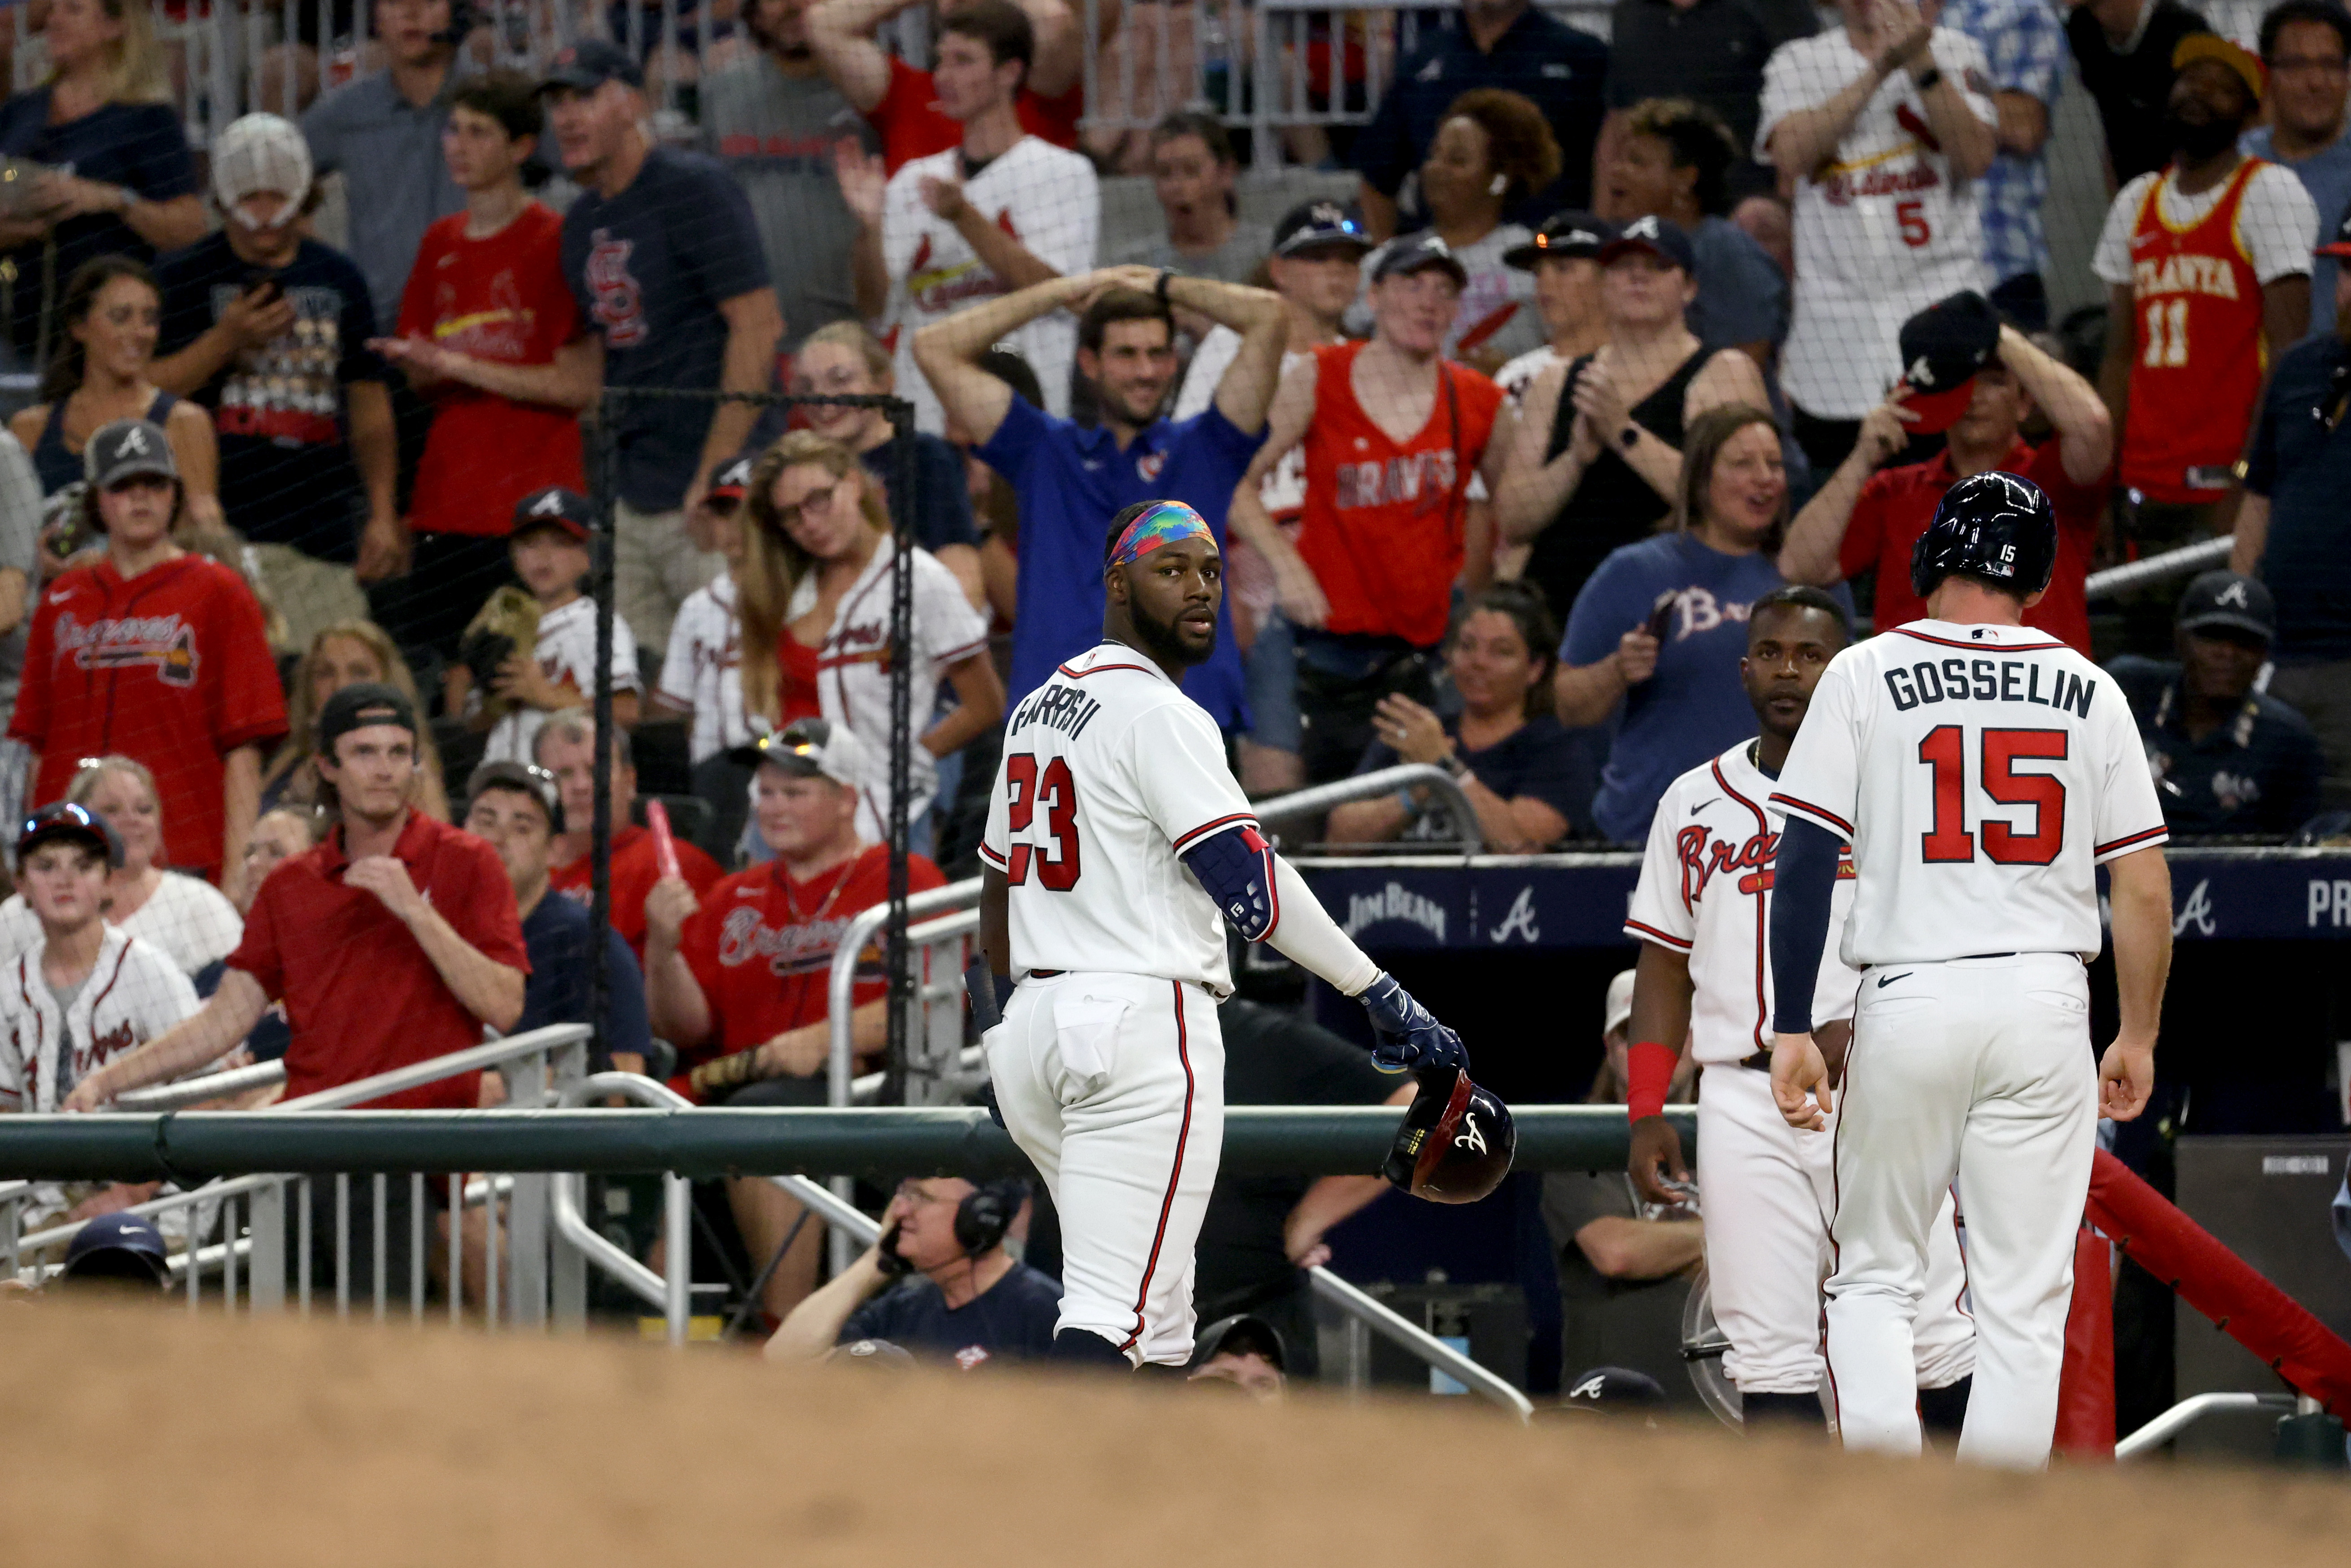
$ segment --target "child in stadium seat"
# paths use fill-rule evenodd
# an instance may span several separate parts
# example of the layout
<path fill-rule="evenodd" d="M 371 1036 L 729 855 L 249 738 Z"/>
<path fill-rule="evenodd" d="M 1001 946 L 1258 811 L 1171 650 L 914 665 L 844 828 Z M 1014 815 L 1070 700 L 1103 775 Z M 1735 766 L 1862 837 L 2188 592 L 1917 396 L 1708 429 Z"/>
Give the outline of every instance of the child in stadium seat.
<path fill-rule="evenodd" d="M 747 818 L 750 775 L 727 754 L 754 741 L 766 727 L 751 718 L 744 705 L 739 664 L 738 578 L 745 554 L 742 511 L 754 460 L 746 455 L 720 470 L 703 503 L 716 548 L 727 565 L 722 574 L 690 595 L 680 607 L 650 699 L 655 712 L 687 716 L 690 722 L 688 750 L 694 794 L 711 807 L 716 820 L 705 841 L 714 846 L 732 845 L 741 834 Z"/>
<path fill-rule="evenodd" d="M 534 643 L 530 651 L 479 634 L 485 617 L 502 622 L 497 591 L 460 646 L 460 660 L 444 674 L 445 710 L 465 713 L 471 728 L 489 731 L 484 760 L 529 761 L 533 740 L 548 713 L 579 706 L 594 691 L 596 604 L 580 591 L 590 563 L 588 543 L 591 514 L 587 497 L 564 487 L 548 487 L 528 494 L 516 506 L 508 547 L 515 569 L 537 607 Z M 614 613 L 611 676 L 614 717 L 623 728 L 633 727 L 639 715 L 640 679 L 635 641 L 626 620 Z M 475 670 L 469 659 L 496 659 L 493 671 Z"/>

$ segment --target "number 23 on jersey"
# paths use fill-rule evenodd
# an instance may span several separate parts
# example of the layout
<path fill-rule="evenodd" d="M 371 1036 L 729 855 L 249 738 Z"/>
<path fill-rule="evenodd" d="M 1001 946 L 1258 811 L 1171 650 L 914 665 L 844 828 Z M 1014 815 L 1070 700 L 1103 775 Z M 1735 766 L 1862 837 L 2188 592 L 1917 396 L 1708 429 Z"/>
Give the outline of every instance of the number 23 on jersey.
<path fill-rule="evenodd" d="M 1007 757 L 1005 764 L 1009 832 L 1019 841 L 1009 846 L 1006 880 L 1013 886 L 1025 885 L 1033 869 L 1040 884 L 1049 891 L 1065 892 L 1074 887 L 1081 873 L 1080 837 L 1076 819 L 1076 787 L 1067 760 L 1053 757 L 1040 768 L 1034 754 L 1018 753 Z M 1041 814 L 1045 843 L 1032 842 L 1026 838 Z"/>

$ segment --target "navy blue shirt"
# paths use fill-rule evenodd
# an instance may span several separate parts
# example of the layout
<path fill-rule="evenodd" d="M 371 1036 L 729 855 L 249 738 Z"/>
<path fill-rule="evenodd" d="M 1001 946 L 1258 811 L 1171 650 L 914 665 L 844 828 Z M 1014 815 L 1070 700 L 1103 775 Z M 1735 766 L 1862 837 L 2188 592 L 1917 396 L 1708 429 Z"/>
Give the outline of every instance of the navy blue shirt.
<path fill-rule="evenodd" d="M 9 97 L 0 107 L 0 153 L 64 168 L 81 179 L 126 187 L 145 199 L 162 203 L 199 191 L 193 158 L 179 116 L 169 104 L 110 103 L 70 121 L 50 125 L 51 88 L 42 87 Z M 116 213 L 76 216 L 56 225 L 52 279 L 57 301 L 61 304 L 67 284 L 79 266 L 99 256 L 119 253 L 146 263 L 154 257 L 154 249 Z M 16 271 L 11 333 L 19 348 L 29 352 L 38 326 L 45 246 L 37 241 L 7 254 Z M 62 333 L 62 325 L 52 319 L 51 341 Z"/>
<path fill-rule="evenodd" d="M 2351 492 L 2351 423 L 2339 419 L 2330 431 L 2326 420 L 2339 398 L 2351 392 L 2351 348 L 2331 333 L 2296 344 L 2276 361 L 2247 461 L 2245 489 L 2271 499 L 2271 513 L 2264 552 L 2255 570 L 2274 596 L 2277 617 L 2276 654 L 2281 662 L 2351 659 L 2351 513 L 2346 513 L 2343 497 Z"/>
<path fill-rule="evenodd" d="M 1577 767 L 1573 736 L 1554 718 L 1545 714 L 1531 719 L 1500 741 L 1480 750 L 1457 746 L 1457 755 L 1481 784 L 1506 801 L 1527 796 L 1551 806 L 1573 825 L 1575 813 Z M 1359 776 L 1397 765 L 1402 760 L 1397 752 L 1383 741 L 1369 746 L 1355 771 Z M 1456 714 L 1443 719 L 1444 733 L 1458 739 L 1460 719 Z M 1432 819 L 1425 815 L 1405 831 L 1405 838 L 1420 836 L 1416 830 Z"/>
<path fill-rule="evenodd" d="M 1752 601 L 1785 583 L 1769 554 L 1731 555 L 1716 550 L 1688 533 L 1672 533 L 1621 548 L 1607 557 L 1576 597 L 1560 655 L 1573 667 L 1588 666 L 1614 654 L 1624 633 L 1644 625 L 1659 596 L 1672 591 L 1677 596 L 1653 676 L 1630 689 L 1593 810 L 1595 826 L 1610 841 L 1643 842 L 1657 802 L 1675 778 L 1755 733 L 1755 715 L 1738 675 Z M 1849 591 L 1841 584 L 1828 591 L 1850 611 Z"/>
<path fill-rule="evenodd" d="M 656 146 L 627 189 L 609 199 L 591 189 L 583 191 L 564 216 L 561 233 L 562 272 L 583 316 L 604 338 L 606 388 L 717 389 L 729 328 L 718 306 L 769 284 L 765 257 L 748 199 L 723 166 L 706 156 Z M 695 471 L 716 404 L 695 399 L 651 399 L 627 405 L 614 419 L 620 497 L 640 511 L 661 512 L 679 508 Z"/>
<path fill-rule="evenodd" d="M 1392 198 L 1424 159 L 1447 109 L 1461 94 L 1479 87 L 1520 92 L 1543 111 L 1563 154 L 1563 172 L 1550 188 L 1519 203 L 1506 216 L 1532 225 L 1560 208 L 1590 206 L 1592 155 L 1604 110 L 1604 92 L 1611 57 L 1604 42 L 1531 7 L 1498 39 L 1491 55 L 1479 52 L 1465 26 L 1424 27 L 1420 47 L 1395 69 L 1394 84 L 1353 144 L 1354 165 L 1371 185 Z M 1405 221 L 1398 232 L 1408 232 L 1420 225 Z"/>
<path fill-rule="evenodd" d="M 521 923 L 530 967 L 522 1014 L 513 1032 L 519 1033 L 552 1024 L 591 1021 L 590 912 L 575 899 L 550 891 Z M 651 1037 L 644 984 L 634 956 L 622 937 L 607 926 L 610 1011 L 605 1043 L 608 1051 L 647 1054 Z"/>
<path fill-rule="evenodd" d="M 920 1274 L 905 1279 L 856 1310 L 840 1331 L 837 1344 L 872 1339 L 889 1341 L 923 1360 L 953 1362 L 967 1372 L 992 1360 L 1021 1361 L 1043 1358 L 1050 1347 L 1062 1289 L 1053 1279 L 1025 1264 L 1016 1263 L 996 1284 L 958 1309 L 948 1309 L 938 1285 Z"/>
<path fill-rule="evenodd" d="M 350 452 L 345 387 L 353 382 L 387 382 L 389 370 L 366 345 L 376 330 L 368 284 L 355 264 L 337 250 L 305 238 L 289 266 L 270 275 L 296 307 L 296 320 L 290 331 L 259 349 L 241 351 L 193 396 L 214 418 L 220 458 L 219 497 L 229 523 L 252 541 L 291 545 L 322 560 L 353 562 L 365 490 Z M 162 298 L 158 358 L 174 355 L 213 327 L 257 270 L 237 257 L 224 231 L 162 257 L 155 270 Z"/>
<path fill-rule="evenodd" d="M 2306 721 L 2288 705 L 2260 692 L 2250 693 L 2234 716 L 2198 741 L 2191 739 L 2184 724 L 2180 664 L 2124 654 L 2106 665 L 2128 701 L 2145 743 L 2167 823 L 2174 834 L 2291 834 L 2318 811 L 2322 762 L 2316 737 Z"/>
<path fill-rule="evenodd" d="M 1176 499 L 1190 506 L 1209 524 L 1223 549 L 1230 497 L 1266 435 L 1243 434 L 1214 406 L 1181 423 L 1162 418 L 1142 431 L 1123 453 L 1107 427 L 1086 428 L 1014 397 L 997 434 L 977 454 L 1013 486 L 1020 500 L 1018 589 L 1020 612 L 1015 622 L 1007 712 L 1048 678 L 1057 664 L 1099 643 L 1103 633 L 1102 558 L 1109 522 L 1125 506 L 1147 499 Z M 1229 593 L 1219 609 L 1217 645 L 1208 661 L 1186 674 L 1184 692 L 1226 730 L 1247 727 L 1241 663 L 1231 628 Z"/>

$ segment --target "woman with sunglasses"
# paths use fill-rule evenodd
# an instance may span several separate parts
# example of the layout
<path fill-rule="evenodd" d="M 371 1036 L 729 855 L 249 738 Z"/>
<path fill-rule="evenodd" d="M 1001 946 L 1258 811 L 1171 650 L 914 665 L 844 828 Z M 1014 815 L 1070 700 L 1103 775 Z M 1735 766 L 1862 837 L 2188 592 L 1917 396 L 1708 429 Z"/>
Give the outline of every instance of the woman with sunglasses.
<path fill-rule="evenodd" d="M 262 748 L 287 733 L 285 702 L 255 593 L 235 570 L 174 543 L 172 532 L 188 498 L 165 431 L 148 421 L 117 421 L 94 432 L 85 454 L 89 481 L 81 502 L 83 528 L 106 542 L 102 559 L 68 571 L 47 587 L 32 620 L 22 684 L 8 733 L 35 753 L 27 798 L 37 803 L 61 799 L 84 758 L 124 754 L 151 769 L 165 815 L 161 862 L 214 882 L 240 858 L 257 811 Z"/>
<path fill-rule="evenodd" d="M 893 545 L 879 488 L 850 448 L 813 432 L 794 432 L 761 457 L 750 476 L 739 585 L 740 671 L 743 701 L 747 713 L 778 727 L 801 717 L 820 716 L 855 734 L 874 755 L 887 757 L 890 730 L 889 637 Z M 912 750 L 908 813 L 915 852 L 927 852 L 931 836 L 927 812 L 937 788 L 937 759 L 954 753 L 999 721 L 1005 691 L 987 653 L 986 626 L 952 573 L 918 546 L 913 561 L 912 712 L 933 714 L 941 683 L 952 687 L 957 703 L 920 734 Z M 861 837 L 887 839 L 889 784 L 885 776 L 867 784 L 857 822 Z"/>

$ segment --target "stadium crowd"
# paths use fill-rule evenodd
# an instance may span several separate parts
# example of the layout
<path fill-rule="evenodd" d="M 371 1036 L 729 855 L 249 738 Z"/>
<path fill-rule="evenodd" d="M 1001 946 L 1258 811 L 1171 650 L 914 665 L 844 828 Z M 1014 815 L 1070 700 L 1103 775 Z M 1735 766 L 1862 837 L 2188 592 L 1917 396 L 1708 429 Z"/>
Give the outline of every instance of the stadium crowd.
<path fill-rule="evenodd" d="M 1253 794 L 1421 763 L 1453 772 L 1477 821 L 1414 789 L 1343 805 L 1323 830 L 1344 843 L 1477 837 L 1497 851 L 1640 841 L 1670 780 L 1754 729 L 1740 671 L 1751 604 L 1802 584 L 1885 628 L 1920 614 L 1907 562 L 1941 494 L 1961 476 L 2004 468 L 2049 491 L 2064 533 L 2055 580 L 2027 620 L 2103 661 L 2130 694 L 2176 833 L 2288 835 L 2351 804 L 2351 436 L 2337 437 L 2351 380 L 2351 15 L 2334 0 L 2279 0 L 2245 49 L 2178 0 L 1615 0 L 1607 43 L 1518 0 L 1472 0 L 1395 61 L 1366 125 L 1283 141 L 1355 176 L 1263 226 L 1241 216 L 1236 131 L 1195 104 L 1129 131 L 1086 127 L 1085 74 L 1170 47 L 1186 78 L 1201 40 L 1102 6 L 1097 37 L 1064 0 L 942 0 L 925 70 L 883 41 L 906 0 L 753 0 L 682 8 L 710 45 L 684 95 L 648 29 L 579 37 L 525 76 L 465 0 L 381 0 L 351 81 L 324 84 L 318 37 L 281 37 L 267 62 L 296 116 L 250 112 L 193 150 L 146 0 L 34 0 L 39 84 L 0 103 L 0 149 L 29 182 L 0 209 L 0 356 L 39 385 L 0 438 L 0 805 L 27 826 L 0 956 L 42 976 L 63 1046 L 0 1045 L 0 1110 L 79 1106 L 240 1053 L 286 1056 L 298 1094 L 526 1025 L 583 1017 L 593 761 L 611 752 L 616 1056 L 708 1104 L 821 1103 L 830 955 L 850 918 L 886 896 L 893 514 L 913 539 L 914 744 L 907 781 L 918 890 L 970 865 L 1006 714 L 1100 629 L 1102 525 L 1143 497 L 1186 500 L 1225 537 L 1229 573 L 1218 653 L 1186 688 L 1226 730 Z M 822 1289 L 794 1206 L 766 1184 L 733 1184 L 732 1217 L 768 1276 L 777 1355 L 813 1355 L 838 1338 L 952 1343 L 991 1298 L 1005 1355 L 1034 1341 L 1034 1284 L 999 1248 L 1020 1197 L 936 1180 L 898 1193 L 905 1256 L 935 1297 L 872 1301 L 893 1261 L 871 1256 Z M 2053 333 L 2045 144 L 2068 54 L 2102 120 L 2112 199 L 2091 265 L 2109 300 L 2093 332 Z M 1366 1192 L 1313 1187 L 1236 1223 L 1223 1283 L 1292 1341 L 1239 1332 L 1232 1362 L 1301 1356 L 1281 1282 Z M 1697 1228 L 1593 1188 L 1552 1195 L 1584 1291 L 1679 1272 Z M 613 529 L 612 733 L 599 739 L 589 457 L 606 451 Z M 2233 533 L 2227 567 L 2091 607 L 2092 570 Z M 76 1004 L 122 935 L 158 961 L 137 1019 L 102 1030 Z M 1236 1099 L 1384 1097 L 1307 1061 Z M 1113 233 L 1103 179 L 1147 174 L 1160 225 Z M 856 1049 L 870 1062 L 885 1039 L 877 967 L 857 990 Z M 668 869 L 638 807 L 659 799 L 683 839 Z M 470 1079 L 401 1103 L 475 1104 Z M 903 441 L 877 399 L 914 405 Z M 324 238 L 329 175 L 347 214 Z"/>

